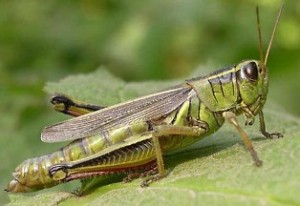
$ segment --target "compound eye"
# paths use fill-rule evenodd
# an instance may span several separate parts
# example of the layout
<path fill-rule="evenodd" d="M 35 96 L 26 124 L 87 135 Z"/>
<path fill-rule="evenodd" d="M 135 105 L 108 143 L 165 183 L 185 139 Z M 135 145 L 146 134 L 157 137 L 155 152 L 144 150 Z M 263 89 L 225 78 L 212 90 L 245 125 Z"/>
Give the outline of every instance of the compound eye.
<path fill-rule="evenodd" d="M 245 65 L 241 68 L 241 77 L 244 79 L 248 79 L 252 81 L 256 81 L 258 78 L 258 70 L 257 66 L 255 62 L 251 62 Z"/>

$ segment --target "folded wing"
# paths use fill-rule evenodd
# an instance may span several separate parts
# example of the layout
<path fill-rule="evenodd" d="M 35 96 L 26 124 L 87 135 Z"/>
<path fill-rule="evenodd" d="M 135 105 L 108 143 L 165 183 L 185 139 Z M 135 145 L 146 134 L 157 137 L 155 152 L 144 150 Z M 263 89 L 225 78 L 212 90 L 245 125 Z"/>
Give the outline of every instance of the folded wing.
<path fill-rule="evenodd" d="M 180 106 L 193 92 L 191 92 L 192 88 L 186 85 L 182 85 L 177 87 L 160 92 L 123 103 L 118 104 L 98 111 L 81 116 L 58 123 L 45 128 L 42 133 L 41 136 L 42 141 L 47 142 L 56 142 L 73 140 L 95 135 L 101 131 L 110 129 L 118 126 L 119 125 L 129 124 L 132 122 L 154 120 L 170 113 Z"/>

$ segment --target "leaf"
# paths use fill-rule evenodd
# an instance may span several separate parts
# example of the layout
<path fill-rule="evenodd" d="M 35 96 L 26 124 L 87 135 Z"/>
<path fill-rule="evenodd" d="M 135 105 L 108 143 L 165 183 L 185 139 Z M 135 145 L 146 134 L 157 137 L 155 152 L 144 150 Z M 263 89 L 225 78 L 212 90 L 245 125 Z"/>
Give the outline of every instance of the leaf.
<path fill-rule="evenodd" d="M 168 174 L 165 178 L 152 184 L 147 189 L 139 186 L 142 180 L 138 179 L 126 184 L 118 179 L 109 183 L 110 178 L 100 186 L 86 195 L 79 197 L 66 193 L 44 190 L 37 194 L 27 195 L 10 195 L 11 201 L 9 205 L 38 205 L 42 204 L 53 205 L 111 205 L 208 205 L 300 205 L 300 192 L 300 166 L 299 162 L 300 152 L 300 134 L 299 130 L 300 120 L 292 115 L 287 113 L 274 102 L 268 102 L 264 110 L 268 131 L 282 131 L 285 138 L 270 140 L 265 139 L 258 131 L 259 126 L 257 122 L 253 127 L 245 128 L 252 138 L 254 146 L 260 157 L 264 162 L 262 167 L 255 167 L 248 152 L 243 146 L 242 142 L 238 135 L 227 123 L 217 132 L 189 148 L 166 157 L 165 162 Z M 45 90 L 49 93 L 60 92 L 91 103 L 109 105 L 156 91 L 175 84 L 181 81 L 169 82 L 138 82 L 128 83 L 116 78 L 101 68 L 92 74 L 70 76 L 57 83 L 48 83 Z"/>

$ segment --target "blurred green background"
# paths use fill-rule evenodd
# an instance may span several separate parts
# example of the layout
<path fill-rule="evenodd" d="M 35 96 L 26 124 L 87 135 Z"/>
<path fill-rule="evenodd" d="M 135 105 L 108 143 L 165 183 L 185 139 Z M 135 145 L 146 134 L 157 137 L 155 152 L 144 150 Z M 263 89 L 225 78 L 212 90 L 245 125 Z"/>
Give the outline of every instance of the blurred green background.
<path fill-rule="evenodd" d="M 277 0 L 265 0 L 261 1 L 247 0 L 242 2 L 237 0 L 233 1 L 166 0 L 121 1 L 113 0 L 40 1 L 36 0 L 0 1 L 0 130 L 1 158 L 0 175 L 0 188 L 4 188 L 11 178 L 11 173 L 17 165 L 25 159 L 47 153 L 60 146 L 56 144 L 43 144 L 39 139 L 42 127 L 65 118 L 53 111 L 48 101 L 49 95 L 42 91 L 46 82 L 58 80 L 69 75 L 92 72 L 103 64 L 113 74 L 128 81 L 140 81 L 151 79 L 183 78 L 189 75 L 200 65 L 207 65 L 207 70 L 203 73 L 234 64 L 244 59 L 259 59 L 256 27 L 255 6 L 260 5 L 262 32 L 265 49 L 281 2 Z M 300 98 L 298 94 L 300 73 L 300 1 L 287 1 L 268 62 L 271 82 L 269 99 L 275 100 L 280 106 L 296 116 L 300 116 L 299 102 Z M 0 191 L 0 204 L 7 201 L 7 195 Z"/>

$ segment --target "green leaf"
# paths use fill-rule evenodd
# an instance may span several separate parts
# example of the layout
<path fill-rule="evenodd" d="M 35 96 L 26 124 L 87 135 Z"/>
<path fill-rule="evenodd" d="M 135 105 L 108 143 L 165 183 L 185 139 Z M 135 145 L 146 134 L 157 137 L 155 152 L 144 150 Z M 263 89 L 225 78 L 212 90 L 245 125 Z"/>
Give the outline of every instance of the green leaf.
<path fill-rule="evenodd" d="M 300 152 L 300 134 L 299 130 L 300 120 L 292 115 L 287 113 L 274 102 L 268 102 L 265 109 L 266 126 L 269 131 L 278 131 L 284 133 L 284 138 L 271 140 L 265 139 L 259 132 L 258 122 L 251 127 L 245 128 L 252 138 L 255 147 L 260 157 L 264 162 L 262 167 L 255 167 L 249 153 L 244 147 L 237 133 L 227 124 L 214 134 L 189 148 L 166 157 L 165 164 L 168 171 L 168 176 L 152 184 L 147 188 L 140 188 L 141 179 L 137 179 L 130 183 L 124 183 L 118 179 L 110 182 L 102 182 L 99 187 L 80 197 L 75 196 L 66 192 L 50 191 L 44 190 L 37 194 L 25 195 L 9 195 L 11 201 L 9 205 L 92 205 L 199 205 L 300 205 L 300 192 L 300 166 L 299 162 Z M 77 75 L 66 78 L 57 83 L 48 83 L 45 90 L 49 93 L 57 92 L 66 94 L 87 102 L 103 105 L 110 105 L 166 88 L 182 81 L 164 82 L 153 81 L 149 82 L 135 82 L 127 83 L 111 75 L 102 68 L 95 72 L 85 75 Z"/>

